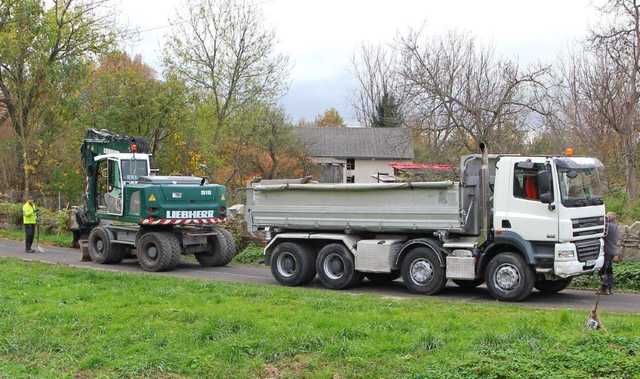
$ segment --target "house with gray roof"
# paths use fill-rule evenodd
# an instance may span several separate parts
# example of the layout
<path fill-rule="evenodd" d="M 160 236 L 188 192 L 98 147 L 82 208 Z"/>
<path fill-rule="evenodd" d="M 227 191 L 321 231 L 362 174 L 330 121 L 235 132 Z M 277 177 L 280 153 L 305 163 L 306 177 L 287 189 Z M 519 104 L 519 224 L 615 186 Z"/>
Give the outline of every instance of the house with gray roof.
<path fill-rule="evenodd" d="M 390 166 L 392 162 L 410 161 L 414 159 L 414 152 L 412 138 L 410 130 L 405 128 L 376 128 L 354 127 L 324 128 L 310 127 L 302 127 L 294 129 L 311 159 L 320 169 L 319 181 L 327 183 L 368 183 L 384 181 L 393 178 L 394 169 Z"/>

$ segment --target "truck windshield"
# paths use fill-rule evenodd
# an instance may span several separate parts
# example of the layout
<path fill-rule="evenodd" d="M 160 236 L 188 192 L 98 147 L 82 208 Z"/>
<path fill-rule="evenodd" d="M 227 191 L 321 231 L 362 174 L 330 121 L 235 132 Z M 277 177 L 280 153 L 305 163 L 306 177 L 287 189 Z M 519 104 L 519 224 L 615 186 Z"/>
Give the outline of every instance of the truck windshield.
<path fill-rule="evenodd" d="M 146 160 L 122 160 L 122 175 L 125 181 L 134 181 L 138 180 L 141 176 L 148 176 L 148 166 Z"/>
<path fill-rule="evenodd" d="M 603 204 L 602 197 L 602 187 L 600 179 L 600 168 L 593 167 L 591 168 L 576 168 L 562 167 L 558 166 L 558 173 L 562 203 L 565 207 L 579 207 Z"/>

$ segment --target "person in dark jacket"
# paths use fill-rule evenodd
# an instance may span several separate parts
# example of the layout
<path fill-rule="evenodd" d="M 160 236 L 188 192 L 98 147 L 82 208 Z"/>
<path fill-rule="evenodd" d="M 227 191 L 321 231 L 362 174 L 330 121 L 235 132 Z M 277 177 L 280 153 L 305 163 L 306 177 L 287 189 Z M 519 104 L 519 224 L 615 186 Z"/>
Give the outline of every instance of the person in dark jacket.
<path fill-rule="evenodd" d="M 604 264 L 600 272 L 602 283 L 600 290 L 598 293 L 604 295 L 612 295 L 612 291 L 614 283 L 613 267 L 613 263 L 619 261 L 618 247 L 617 247 L 619 236 L 619 232 L 616 214 L 612 212 L 609 212 L 606 217 L 606 229 L 604 241 Z"/>

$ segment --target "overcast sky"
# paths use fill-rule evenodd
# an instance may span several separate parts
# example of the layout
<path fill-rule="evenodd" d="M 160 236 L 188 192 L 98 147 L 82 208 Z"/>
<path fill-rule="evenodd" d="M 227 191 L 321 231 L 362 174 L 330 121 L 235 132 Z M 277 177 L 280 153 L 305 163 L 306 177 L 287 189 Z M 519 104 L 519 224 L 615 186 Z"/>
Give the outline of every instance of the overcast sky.
<path fill-rule="evenodd" d="M 289 56 L 294 65 L 291 74 L 290 89 L 281 102 L 294 121 L 303 118 L 311 119 L 329 107 L 336 107 L 348 123 L 355 123 L 350 100 L 355 88 L 351 65 L 352 53 L 363 43 L 389 43 L 399 33 L 425 24 L 427 32 L 435 34 L 454 29 L 470 32 L 483 42 L 493 44 L 500 55 L 518 59 L 521 63 L 552 62 L 560 54 L 583 37 L 589 28 L 597 20 L 592 0 L 385 0 L 254 0 L 263 10 L 269 27 L 275 28 L 279 41 L 279 51 Z M 161 71 L 161 51 L 165 35 L 171 30 L 165 27 L 175 11 L 185 4 L 183 0 L 117 0 L 120 22 L 143 31 L 137 40 L 126 44 L 128 53 L 142 55 L 144 61 Z"/>

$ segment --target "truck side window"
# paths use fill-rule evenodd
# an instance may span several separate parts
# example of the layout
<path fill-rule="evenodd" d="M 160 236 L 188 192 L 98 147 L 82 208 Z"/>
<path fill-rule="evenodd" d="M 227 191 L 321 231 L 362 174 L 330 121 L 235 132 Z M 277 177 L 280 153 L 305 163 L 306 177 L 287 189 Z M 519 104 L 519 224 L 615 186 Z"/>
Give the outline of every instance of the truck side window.
<path fill-rule="evenodd" d="M 514 168 L 513 191 L 514 197 L 529 200 L 539 201 L 540 195 L 538 189 L 537 175 L 538 171 L 544 169 L 544 165 L 539 163 L 533 164 L 532 163 L 520 165 L 516 164 Z"/>

